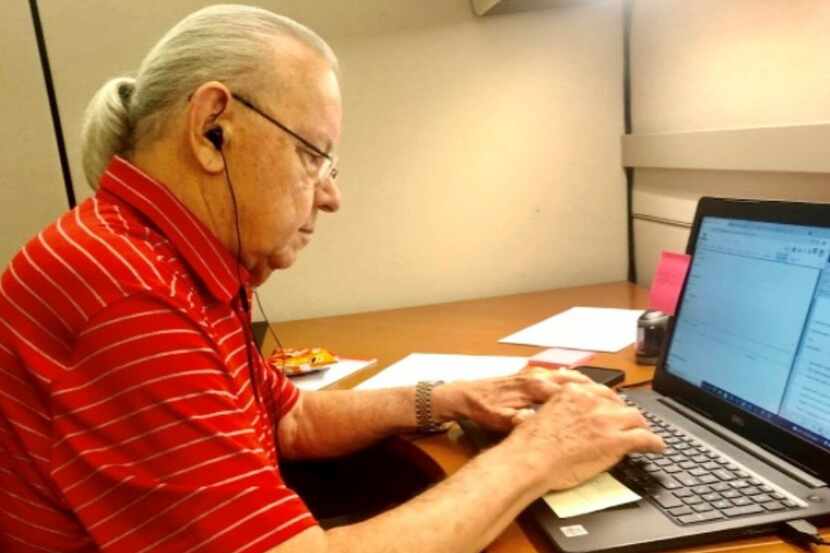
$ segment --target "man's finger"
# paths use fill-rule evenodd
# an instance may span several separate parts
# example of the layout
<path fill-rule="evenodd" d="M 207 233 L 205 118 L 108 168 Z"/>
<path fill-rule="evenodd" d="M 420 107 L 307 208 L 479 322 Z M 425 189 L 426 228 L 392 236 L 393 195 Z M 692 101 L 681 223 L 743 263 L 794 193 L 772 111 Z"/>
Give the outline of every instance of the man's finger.
<path fill-rule="evenodd" d="M 606 418 L 614 423 L 621 430 L 631 430 L 639 428 L 648 428 L 648 423 L 641 413 L 636 408 L 630 407 L 619 408 L 615 406 L 612 413 L 606 414 Z"/>
<path fill-rule="evenodd" d="M 666 446 L 662 439 L 658 436 L 645 428 L 634 428 L 623 433 L 623 438 L 628 452 L 662 453 Z"/>

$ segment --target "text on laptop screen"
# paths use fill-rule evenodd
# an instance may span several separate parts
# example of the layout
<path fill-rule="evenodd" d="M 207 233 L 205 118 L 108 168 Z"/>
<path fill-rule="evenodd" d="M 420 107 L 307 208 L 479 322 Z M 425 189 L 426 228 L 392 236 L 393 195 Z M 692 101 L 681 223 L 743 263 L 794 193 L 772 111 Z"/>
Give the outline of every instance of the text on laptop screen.
<path fill-rule="evenodd" d="M 699 231 L 685 292 L 665 366 L 668 372 L 733 404 L 824 448 L 830 449 L 830 229 L 709 217 L 705 217 Z"/>

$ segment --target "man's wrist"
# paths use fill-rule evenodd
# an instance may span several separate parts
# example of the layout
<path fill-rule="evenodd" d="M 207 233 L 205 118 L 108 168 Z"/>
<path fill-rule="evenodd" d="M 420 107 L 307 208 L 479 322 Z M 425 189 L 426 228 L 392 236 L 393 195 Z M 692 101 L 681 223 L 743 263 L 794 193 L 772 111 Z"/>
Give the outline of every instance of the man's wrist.
<path fill-rule="evenodd" d="M 444 423 L 457 420 L 461 415 L 460 411 L 461 399 L 461 391 L 456 384 L 451 384 L 443 383 L 432 388 L 432 410 L 433 418 L 440 423 Z"/>

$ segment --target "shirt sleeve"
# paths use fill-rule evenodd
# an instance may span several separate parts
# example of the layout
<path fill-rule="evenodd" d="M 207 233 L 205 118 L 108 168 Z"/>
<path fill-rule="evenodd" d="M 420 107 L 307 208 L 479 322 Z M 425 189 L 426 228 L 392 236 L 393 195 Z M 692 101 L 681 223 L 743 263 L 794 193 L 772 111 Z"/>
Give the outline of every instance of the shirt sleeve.
<path fill-rule="evenodd" d="M 283 483 L 277 464 L 269 457 L 255 424 L 262 413 L 244 382 L 248 371 L 229 371 L 210 337 L 192 319 L 160 300 L 145 296 L 132 296 L 100 312 L 75 343 L 74 362 L 66 377 L 55 383 L 52 393 L 54 437 L 52 478 L 77 517 L 103 552 L 214 551 L 247 553 L 266 551 L 317 523 L 301 499 Z M 289 407 L 296 401 L 296 390 L 275 400 Z"/>

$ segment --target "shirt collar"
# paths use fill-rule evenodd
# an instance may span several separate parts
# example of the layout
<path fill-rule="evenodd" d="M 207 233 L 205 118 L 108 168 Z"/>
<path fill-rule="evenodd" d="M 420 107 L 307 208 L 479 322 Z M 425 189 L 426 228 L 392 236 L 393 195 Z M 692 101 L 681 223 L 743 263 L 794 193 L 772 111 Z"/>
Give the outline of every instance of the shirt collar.
<path fill-rule="evenodd" d="M 212 233 L 206 226 L 199 221 L 187 207 L 174 196 L 166 186 L 150 177 L 129 162 L 118 156 L 113 156 L 101 179 L 100 188 L 118 197 L 150 220 L 173 245 L 180 255 L 215 298 L 224 303 L 230 303 L 236 296 L 242 283 L 247 286 L 251 276 L 244 267 L 239 266 L 237 275 L 237 260 Z"/>

